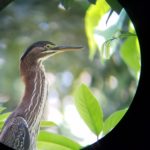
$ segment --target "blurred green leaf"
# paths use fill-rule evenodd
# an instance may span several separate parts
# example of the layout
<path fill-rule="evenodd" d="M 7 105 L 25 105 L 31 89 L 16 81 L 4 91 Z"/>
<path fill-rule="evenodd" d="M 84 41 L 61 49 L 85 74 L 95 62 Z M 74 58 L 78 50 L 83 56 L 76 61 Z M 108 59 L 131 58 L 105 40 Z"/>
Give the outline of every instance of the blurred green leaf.
<path fill-rule="evenodd" d="M 82 147 L 77 143 L 75 142 L 70 139 L 68 139 L 68 138 L 61 135 L 56 134 L 47 132 L 45 131 L 40 131 L 38 138 L 38 142 L 44 142 L 56 144 L 60 146 L 66 147 L 66 148 L 74 150 L 78 150 Z"/>
<path fill-rule="evenodd" d="M 56 144 L 47 142 L 43 142 L 39 141 L 37 142 L 38 150 L 74 150 L 69 148 L 68 148 L 61 145 Z"/>
<path fill-rule="evenodd" d="M 96 0 L 88 0 L 89 2 L 95 4 L 96 2 Z"/>
<path fill-rule="evenodd" d="M 61 4 L 66 8 L 64 9 L 67 9 L 72 5 L 73 1 L 74 0 L 61 0 Z"/>
<path fill-rule="evenodd" d="M 0 128 L 1 130 L 3 126 L 5 121 L 11 113 L 12 112 L 8 112 L 6 113 L 0 114 Z M 5 108 L 6 107 L 0 107 L 0 111 L 3 111 Z"/>
<path fill-rule="evenodd" d="M 91 131 L 98 136 L 101 130 L 102 130 L 103 122 L 103 113 L 101 107 L 100 107 L 98 102 L 96 98 L 95 98 L 91 92 L 87 87 L 86 85 L 82 84 L 81 85 L 76 91 L 75 94 L 75 103 L 76 107 L 82 118 L 85 122 Z"/>
<path fill-rule="evenodd" d="M 105 121 L 103 127 L 103 134 L 105 135 L 115 127 L 119 122 L 125 114 L 126 113 L 128 109 L 126 108 L 127 109 L 120 110 L 115 112 L 108 117 Z"/>
<path fill-rule="evenodd" d="M 129 36 L 123 44 L 122 44 L 120 53 L 122 58 L 129 67 L 134 73 L 135 76 L 138 77 L 138 73 L 139 75 L 141 65 L 140 60 L 141 60 L 140 57 L 140 49 L 138 39 L 136 36 L 130 36 L 130 38 Z"/>
<path fill-rule="evenodd" d="M 105 0 L 97 0 L 97 1 L 96 5 L 91 5 L 86 12 L 85 19 L 85 29 L 88 40 L 88 42 L 90 50 L 90 56 L 92 59 L 94 55 L 97 47 L 95 42 L 94 35 L 94 30 L 97 25 L 98 25 L 99 21 L 106 12 L 108 12 L 108 11 L 110 8 L 108 4 L 107 4 Z"/>
<path fill-rule="evenodd" d="M 0 121 L 0 128 L 1 130 L 4 124 L 4 121 Z"/>
<path fill-rule="evenodd" d="M 6 112 L 8 113 L 1 114 L 0 117 L 0 121 L 2 121 L 6 120 L 11 113 L 12 112 Z"/>
<path fill-rule="evenodd" d="M 40 123 L 40 127 L 48 127 L 57 126 L 57 124 L 51 121 L 41 121 Z"/>
<path fill-rule="evenodd" d="M 117 12 L 119 14 L 122 8 L 122 7 L 118 1 L 116 0 L 106 0 L 106 1 L 110 6 L 112 9 L 113 10 Z"/>
<path fill-rule="evenodd" d="M 4 109 L 5 111 L 6 107 L 2 107 L 1 105 L 0 110 L 0 114 Z"/>

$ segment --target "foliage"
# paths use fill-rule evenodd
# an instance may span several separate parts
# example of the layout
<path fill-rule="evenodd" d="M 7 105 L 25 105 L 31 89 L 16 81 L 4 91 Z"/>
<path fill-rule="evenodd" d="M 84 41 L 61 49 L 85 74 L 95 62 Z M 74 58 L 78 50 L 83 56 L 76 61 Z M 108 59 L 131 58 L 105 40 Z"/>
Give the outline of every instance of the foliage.
<path fill-rule="evenodd" d="M 121 49 L 120 53 L 122 58 L 132 71 L 134 76 L 138 79 L 141 66 L 140 63 L 140 50 L 138 41 L 137 37 L 130 36 L 132 37 L 127 38 L 121 47 Z"/>
<path fill-rule="evenodd" d="M 122 8 L 122 7 L 118 1 L 116 0 L 106 0 L 106 2 L 110 5 L 111 9 L 112 9 L 118 13 L 120 13 L 120 12 Z M 67 9 L 73 5 L 73 2 L 76 0 L 60 0 L 61 4 Z M 99 0 L 88 0 L 88 2 L 92 4 L 97 4 L 95 3 Z"/>
<path fill-rule="evenodd" d="M 38 138 L 38 142 L 44 142 L 56 144 L 67 148 L 68 149 L 77 150 L 81 148 L 81 146 L 75 142 L 70 139 L 67 138 L 61 135 L 56 134 L 47 132 L 45 131 L 41 131 L 39 134 Z"/>
<path fill-rule="evenodd" d="M 95 15 L 94 11 L 98 12 L 97 9 L 98 5 L 88 9 L 86 14 L 85 25 L 87 37 L 91 37 L 89 38 L 88 39 L 89 46 L 90 48 L 90 52 L 92 56 L 93 57 L 96 52 L 96 48 L 98 47 L 99 52 L 100 52 L 102 60 L 109 59 L 116 51 L 120 51 L 120 55 L 124 61 L 129 67 L 132 72 L 134 72 L 133 76 L 138 80 L 139 75 L 140 71 L 140 52 L 138 40 L 134 29 L 132 24 L 127 15 L 124 9 L 122 9 L 116 22 L 111 25 L 107 24 L 107 27 L 105 23 L 105 29 L 103 29 L 104 23 L 102 26 L 102 15 L 103 17 L 107 14 L 106 13 L 110 8 L 109 6 L 106 11 L 104 8 L 107 6 L 104 1 L 104 5 L 100 4 L 101 10 L 101 15 L 96 18 L 97 21 L 91 26 L 90 22 L 93 22 L 95 18 L 91 21 L 92 17 L 90 16 Z M 105 18 L 105 22 L 107 23 L 107 18 Z M 109 19 L 110 19 L 111 19 L 112 13 Z M 115 20 L 110 20 L 110 22 L 113 21 Z M 103 9 L 101 8 L 104 7 Z M 108 21 L 109 24 L 109 20 Z"/>
<path fill-rule="evenodd" d="M 65 147 L 61 145 L 55 144 L 54 143 L 44 142 L 38 141 L 37 145 L 38 149 L 39 150 L 51 150 L 49 149 L 56 150 L 72 150 L 69 148 Z"/>
<path fill-rule="evenodd" d="M 75 104 L 77 109 L 80 114 L 80 115 L 85 122 L 89 128 L 97 137 L 99 136 L 101 132 L 105 135 L 106 134 L 114 128 L 118 123 L 124 115 L 126 113 L 127 109 L 122 109 L 124 110 L 117 111 L 112 114 L 104 121 L 103 118 L 103 112 L 101 107 L 98 103 L 98 101 L 91 92 L 86 85 L 82 84 L 80 86 L 75 93 Z"/>
<path fill-rule="evenodd" d="M 62 0 L 60 1 L 63 6 L 67 9 L 72 5 L 73 1 L 74 0 Z"/>
<path fill-rule="evenodd" d="M 0 113 L 4 111 L 6 108 L 1 106 L 0 109 Z"/>
<path fill-rule="evenodd" d="M 94 4 L 96 3 L 96 0 L 87 0 L 90 2 Z"/>
<path fill-rule="evenodd" d="M 82 84 L 77 90 L 75 94 L 75 104 L 77 109 L 81 116 L 93 133 L 97 135 L 97 137 L 102 129 L 103 123 L 103 113 L 101 107 L 99 107 L 98 101 L 96 99 L 92 94 L 88 88 L 87 89 L 86 85 Z"/>
<path fill-rule="evenodd" d="M 96 48 L 96 44 L 95 42 L 93 33 L 94 33 L 95 26 L 97 26 L 99 21 L 102 17 L 104 13 L 108 12 L 108 11 L 110 8 L 108 4 L 107 4 L 105 0 L 98 0 L 96 5 L 91 5 L 86 12 L 85 21 L 85 27 L 86 33 L 88 40 L 88 42 L 90 50 L 90 57 L 94 57 L 93 56 L 95 53 Z"/>
<path fill-rule="evenodd" d="M 10 114 L 8 111 L 7 113 L 5 113 L 0 114 L 0 130 L 2 128 L 6 119 L 6 117 L 7 119 Z M 0 110 L 4 109 L 4 107 L 0 107 Z M 1 110 L 0 112 L 1 113 Z"/>
<path fill-rule="evenodd" d="M 57 126 L 57 124 L 51 121 L 41 121 L 40 126 L 41 127 L 45 127 L 43 128 L 47 127 L 50 127 Z"/>
<path fill-rule="evenodd" d="M 126 109 L 120 110 L 113 113 L 104 121 L 103 127 L 103 131 L 102 131 L 105 136 L 108 132 L 109 132 L 115 127 L 125 114 L 127 111 L 127 107 Z"/>

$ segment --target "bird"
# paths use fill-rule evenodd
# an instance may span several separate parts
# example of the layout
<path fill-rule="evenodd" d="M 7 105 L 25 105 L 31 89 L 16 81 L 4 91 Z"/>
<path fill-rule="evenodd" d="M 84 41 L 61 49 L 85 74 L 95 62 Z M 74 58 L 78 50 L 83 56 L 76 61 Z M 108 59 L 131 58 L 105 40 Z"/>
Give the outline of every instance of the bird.
<path fill-rule="evenodd" d="M 37 41 L 29 46 L 25 51 L 20 59 L 20 75 L 22 80 L 25 85 L 24 95 L 23 96 L 19 104 L 6 120 L 3 126 L 2 130 L 0 134 L 0 142 L 7 146 L 17 150 L 36 150 L 37 148 L 36 144 L 36 140 L 39 130 L 40 121 L 44 110 L 47 99 L 48 91 L 48 83 L 46 77 L 45 69 L 43 63 L 43 62 L 53 55 L 62 52 L 70 51 L 75 50 L 79 50 L 83 47 L 79 46 L 58 46 L 52 42 L 48 41 Z"/>

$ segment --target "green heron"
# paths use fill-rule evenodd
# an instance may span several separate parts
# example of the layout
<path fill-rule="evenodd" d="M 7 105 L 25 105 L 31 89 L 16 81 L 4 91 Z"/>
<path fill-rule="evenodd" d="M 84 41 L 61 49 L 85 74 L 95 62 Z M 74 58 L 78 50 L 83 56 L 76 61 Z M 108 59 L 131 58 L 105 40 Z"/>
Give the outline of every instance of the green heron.
<path fill-rule="evenodd" d="M 0 135 L 0 142 L 8 146 L 17 150 L 36 150 L 36 138 L 39 130 L 39 126 L 47 98 L 48 90 L 48 84 L 46 79 L 44 66 L 42 64 L 43 61 L 54 54 L 61 52 L 73 50 L 78 50 L 82 48 L 82 47 L 61 46 L 57 46 L 51 42 L 47 41 L 40 41 L 31 45 L 25 52 L 21 58 L 20 63 L 20 69 L 21 77 L 25 85 L 25 92 L 20 104 L 18 106 L 12 113 L 5 122 Z"/>

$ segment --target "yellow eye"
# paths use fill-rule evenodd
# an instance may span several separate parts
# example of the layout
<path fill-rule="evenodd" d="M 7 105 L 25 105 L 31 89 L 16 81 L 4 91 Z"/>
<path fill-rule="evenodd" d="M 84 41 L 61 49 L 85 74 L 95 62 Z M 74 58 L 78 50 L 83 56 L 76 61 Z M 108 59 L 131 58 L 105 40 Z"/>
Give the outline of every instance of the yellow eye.
<path fill-rule="evenodd" d="M 55 47 L 54 45 L 48 44 L 43 47 L 47 50 L 48 50 Z"/>

